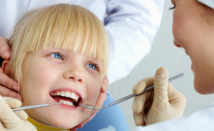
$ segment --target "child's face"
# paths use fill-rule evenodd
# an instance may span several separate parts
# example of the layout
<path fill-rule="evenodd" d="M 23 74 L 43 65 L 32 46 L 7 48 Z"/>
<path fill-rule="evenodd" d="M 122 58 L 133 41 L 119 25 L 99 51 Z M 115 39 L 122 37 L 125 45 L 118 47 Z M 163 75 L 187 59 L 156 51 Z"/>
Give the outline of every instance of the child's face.
<path fill-rule="evenodd" d="M 97 99 L 101 89 L 102 83 L 102 76 L 103 66 L 101 62 L 95 59 L 87 57 L 81 54 L 76 53 L 72 51 L 52 48 L 48 48 L 48 49 L 36 51 L 37 52 L 28 53 L 23 64 L 23 74 L 21 84 L 21 91 L 23 98 L 23 106 L 30 105 L 48 103 L 59 103 L 59 100 L 69 101 L 69 104 L 73 103 L 71 99 L 65 97 L 59 96 L 64 94 L 76 99 L 80 98 L 80 102 L 86 103 L 94 105 Z M 38 108 L 29 110 L 26 110 L 29 116 L 43 123 L 57 127 L 62 128 L 68 129 L 73 127 L 77 125 L 90 116 L 91 110 L 82 108 L 81 106 L 77 106 L 77 107 L 64 104 L 59 105 L 54 105 L 42 108 Z"/>

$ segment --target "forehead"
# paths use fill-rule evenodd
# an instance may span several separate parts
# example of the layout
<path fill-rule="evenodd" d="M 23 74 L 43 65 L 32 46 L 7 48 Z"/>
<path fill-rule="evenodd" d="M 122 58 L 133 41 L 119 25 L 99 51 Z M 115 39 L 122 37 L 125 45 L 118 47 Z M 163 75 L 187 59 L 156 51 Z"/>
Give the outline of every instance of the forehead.
<path fill-rule="evenodd" d="M 205 2 L 201 2 L 205 0 L 171 0 L 172 4 L 175 5 L 180 4 L 178 5 L 182 4 L 186 5 L 190 7 L 198 6 L 200 5 L 207 6 L 203 4 Z M 213 3 L 213 5 L 214 5 L 214 4 Z"/>

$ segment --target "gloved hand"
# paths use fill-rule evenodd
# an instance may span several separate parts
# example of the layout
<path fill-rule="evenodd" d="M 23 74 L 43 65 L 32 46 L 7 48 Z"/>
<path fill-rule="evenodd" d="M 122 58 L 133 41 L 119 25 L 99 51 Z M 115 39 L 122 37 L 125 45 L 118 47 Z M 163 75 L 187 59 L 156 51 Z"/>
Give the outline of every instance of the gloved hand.
<path fill-rule="evenodd" d="M 0 95 L 0 127 L 0 131 L 37 131 L 35 127 L 29 122 L 26 120 L 28 117 L 28 115 L 23 111 L 16 111 L 14 112 L 10 109 L 13 108 L 19 108 L 21 106 L 21 102 L 18 100 L 12 98 L 6 97 L 1 97 Z"/>
<path fill-rule="evenodd" d="M 165 68 L 161 67 L 156 72 L 155 77 L 152 77 L 144 79 L 140 81 L 134 86 L 133 91 L 134 94 L 138 94 L 144 91 L 145 88 L 154 84 L 154 92 L 153 90 L 145 93 L 136 97 L 135 98 L 133 102 L 132 109 L 133 107 L 133 114 L 136 126 L 143 126 L 148 125 L 159 122 L 165 121 L 173 118 L 180 117 L 184 114 L 183 113 L 186 101 L 185 97 L 180 93 L 169 83 L 168 82 L 168 72 Z"/>

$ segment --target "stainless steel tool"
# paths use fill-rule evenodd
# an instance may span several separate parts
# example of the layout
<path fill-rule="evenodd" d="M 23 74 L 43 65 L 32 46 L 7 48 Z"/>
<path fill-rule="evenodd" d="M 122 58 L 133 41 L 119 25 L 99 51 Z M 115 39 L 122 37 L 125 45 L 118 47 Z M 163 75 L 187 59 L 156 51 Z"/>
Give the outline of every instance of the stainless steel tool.
<path fill-rule="evenodd" d="M 60 104 L 62 103 L 52 103 L 50 104 L 42 104 L 34 105 L 19 107 L 21 108 L 11 109 L 14 111 L 23 110 L 37 108 L 44 107 L 52 105 Z"/>
<path fill-rule="evenodd" d="M 155 87 L 153 86 L 149 86 L 151 87 L 147 87 L 142 93 L 135 95 L 136 94 L 131 94 L 122 98 L 119 99 L 101 108 L 95 108 L 94 105 L 82 103 L 81 104 L 82 107 L 85 108 L 97 110 L 101 110 L 108 107 L 113 105 L 118 104 L 129 99 L 142 94 L 148 91 L 153 89 Z M 169 78 L 169 82 L 170 82 L 184 76 L 182 72 L 181 74 L 179 74 L 173 77 Z"/>

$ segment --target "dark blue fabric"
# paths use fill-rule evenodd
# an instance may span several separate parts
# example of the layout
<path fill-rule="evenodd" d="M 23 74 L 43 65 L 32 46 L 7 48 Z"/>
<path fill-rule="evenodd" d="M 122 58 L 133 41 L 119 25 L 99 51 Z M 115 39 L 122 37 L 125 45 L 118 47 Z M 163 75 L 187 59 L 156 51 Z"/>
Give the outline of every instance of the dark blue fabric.
<path fill-rule="evenodd" d="M 117 131 L 129 131 L 127 123 L 125 117 L 121 108 L 119 105 L 115 105 L 110 107 L 109 107 L 102 110 L 98 112 L 94 118 L 88 123 L 85 125 L 84 125 L 82 129 L 78 129 L 77 131 L 97 131 L 101 129 L 106 128 L 110 125 L 114 127 L 116 130 Z M 104 102 L 103 106 L 104 106 L 114 101 L 114 99 L 111 95 L 107 94 L 107 100 Z"/>

